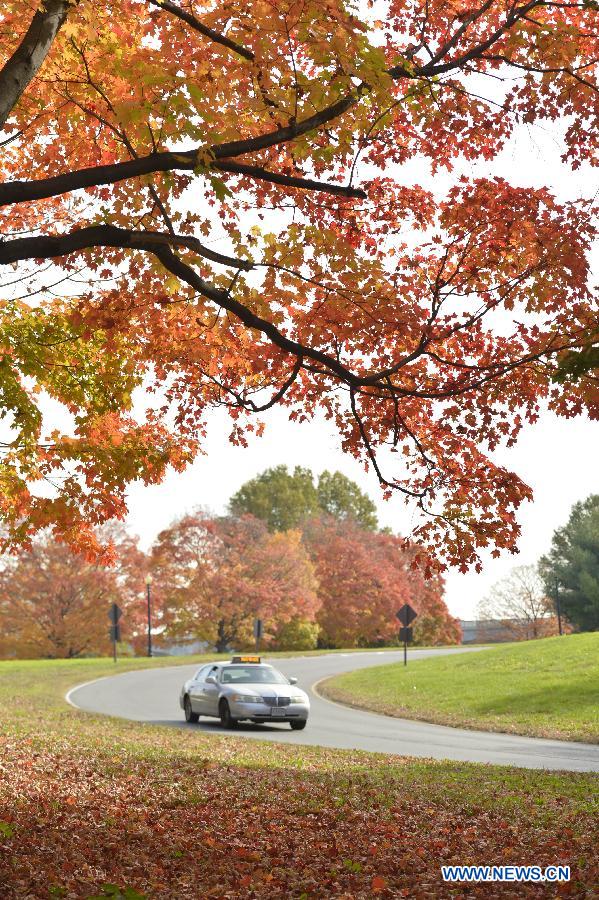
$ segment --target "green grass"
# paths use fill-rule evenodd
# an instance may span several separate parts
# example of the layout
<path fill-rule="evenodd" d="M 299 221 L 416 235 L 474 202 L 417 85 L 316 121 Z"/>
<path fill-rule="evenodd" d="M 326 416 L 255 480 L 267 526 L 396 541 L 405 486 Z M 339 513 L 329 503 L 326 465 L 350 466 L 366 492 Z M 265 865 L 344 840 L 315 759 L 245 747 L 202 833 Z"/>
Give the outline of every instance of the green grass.
<path fill-rule="evenodd" d="M 402 664 L 383 665 L 329 679 L 319 687 L 323 694 L 331 699 L 387 714 L 455 726 L 463 726 L 487 730 L 592 742 L 599 742 L 599 633 L 588 633 L 499 646 L 473 653 L 425 659 Z"/>
<path fill-rule="evenodd" d="M 65 695 L 70 688 L 89 680 L 127 671 L 173 665 L 173 658 L 120 659 L 116 666 L 107 659 L 0 661 L 0 733 L 15 735 L 42 747 L 53 741 L 60 743 L 65 736 L 73 736 L 84 745 L 109 751 L 115 744 L 148 758 L 165 759 L 173 752 L 195 755 L 209 753 L 215 761 L 228 761 L 234 756 L 236 763 L 280 768 L 284 767 L 342 773 L 347 763 L 366 769 L 381 783 L 390 784 L 399 776 L 401 783 L 426 789 L 441 787 L 448 797 L 460 805 L 464 803 L 463 786 L 472 779 L 469 802 L 477 803 L 506 804 L 506 811 L 517 798 L 518 787 L 537 781 L 544 789 L 540 804 L 546 802 L 550 805 L 566 784 L 569 798 L 587 810 L 593 802 L 584 786 L 588 776 L 567 776 L 539 773 L 504 767 L 432 761 L 414 761 L 381 754 L 314 747 L 292 746 L 260 741 L 247 741 L 241 738 L 207 734 L 192 728 L 182 731 L 83 712 L 70 707 L 65 700 Z M 495 785 L 513 785 L 516 795 L 509 788 L 499 798 L 495 791 Z M 481 771 L 485 772 L 484 783 L 472 776 Z M 192 660 L 216 659 L 214 654 Z M 575 783 L 580 778 L 583 787 L 580 791 Z M 358 674 L 363 677 L 371 670 L 362 670 Z M 180 658 L 182 665 L 191 658 Z M 351 776 L 344 773 L 340 780 Z"/>
<path fill-rule="evenodd" d="M 594 775 L 544 772 L 289 745 L 208 734 L 196 728 L 162 728 L 84 713 L 67 706 L 63 694 L 77 683 L 128 670 L 193 662 L 193 660 L 152 659 L 102 660 L 0 662 L 0 881 L 6 898 L 65 896 L 89 899 L 110 883 L 132 887 L 149 898 L 185 900 L 212 896 L 288 898 L 357 897 L 387 896 L 450 896 L 440 881 L 439 862 L 572 862 L 576 896 L 584 896 L 595 877 L 594 859 L 597 783 Z M 472 896 L 503 897 L 505 888 L 488 886 Z M 235 846 L 235 864 L 221 852 L 221 846 Z M 523 888 L 518 896 L 540 896 L 531 889 Z"/>

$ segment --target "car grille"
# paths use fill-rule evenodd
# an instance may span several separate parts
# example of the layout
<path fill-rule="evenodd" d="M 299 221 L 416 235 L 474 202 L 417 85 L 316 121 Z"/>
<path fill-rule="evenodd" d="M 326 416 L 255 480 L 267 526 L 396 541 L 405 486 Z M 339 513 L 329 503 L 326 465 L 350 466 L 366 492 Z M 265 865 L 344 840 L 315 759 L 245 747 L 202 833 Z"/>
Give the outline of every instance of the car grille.
<path fill-rule="evenodd" d="M 265 703 L 273 707 L 282 707 L 290 705 L 290 697 L 283 697 L 265 696 L 263 698 Z"/>

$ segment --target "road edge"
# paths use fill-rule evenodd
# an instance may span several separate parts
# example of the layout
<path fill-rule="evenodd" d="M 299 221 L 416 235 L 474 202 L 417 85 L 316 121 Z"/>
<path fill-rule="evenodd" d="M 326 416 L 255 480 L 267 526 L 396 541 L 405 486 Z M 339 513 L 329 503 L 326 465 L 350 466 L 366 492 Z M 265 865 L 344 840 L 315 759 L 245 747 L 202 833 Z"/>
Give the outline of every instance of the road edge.
<path fill-rule="evenodd" d="M 78 684 L 69 689 L 64 695 L 64 699 L 69 705 L 78 710 L 86 712 L 72 700 L 71 695 L 80 689 L 107 679 L 114 677 L 114 675 L 107 675 Z M 123 674 L 121 673 L 113 673 L 116 674 Z"/>

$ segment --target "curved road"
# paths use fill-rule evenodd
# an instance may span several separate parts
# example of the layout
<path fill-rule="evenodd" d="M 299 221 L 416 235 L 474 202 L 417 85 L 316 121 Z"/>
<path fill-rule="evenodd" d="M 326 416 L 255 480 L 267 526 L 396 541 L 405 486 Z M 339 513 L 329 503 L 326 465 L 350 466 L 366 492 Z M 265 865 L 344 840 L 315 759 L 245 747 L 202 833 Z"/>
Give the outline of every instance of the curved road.
<path fill-rule="evenodd" d="M 419 757 L 509 765 L 528 768 L 577 771 L 599 771 L 599 745 L 542 739 L 454 728 L 395 718 L 348 708 L 319 697 L 316 684 L 326 677 L 365 667 L 403 660 L 401 651 L 374 651 L 270 660 L 285 674 L 297 676 L 300 684 L 311 696 L 311 714 L 306 731 L 292 732 L 287 724 L 268 726 L 241 723 L 233 733 L 250 738 L 349 749 L 355 749 Z M 200 729 L 207 733 L 228 734 L 215 719 L 201 719 L 198 725 L 187 725 L 178 704 L 180 685 L 198 669 L 198 664 L 132 672 L 105 678 L 74 688 L 67 696 L 69 703 L 83 710 L 160 725 Z M 447 653 L 474 652 L 477 648 L 451 650 L 410 650 L 408 663 L 419 658 Z"/>

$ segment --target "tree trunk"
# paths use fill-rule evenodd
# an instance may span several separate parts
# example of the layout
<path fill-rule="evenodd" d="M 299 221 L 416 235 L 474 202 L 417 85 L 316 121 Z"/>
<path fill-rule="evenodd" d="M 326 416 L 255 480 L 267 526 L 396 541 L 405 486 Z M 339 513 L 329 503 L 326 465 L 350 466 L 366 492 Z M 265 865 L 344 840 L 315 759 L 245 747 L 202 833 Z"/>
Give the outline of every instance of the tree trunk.
<path fill-rule="evenodd" d="M 225 632 L 225 625 L 224 620 L 220 620 L 218 624 L 218 634 L 217 639 L 215 644 L 215 648 L 218 653 L 225 653 L 228 648 L 228 638 Z"/>
<path fill-rule="evenodd" d="M 40 9 L 36 12 L 26 33 L 18 48 L 0 71 L 0 128 L 3 126 L 23 93 L 42 65 L 58 32 L 65 20 L 72 3 L 67 0 L 45 0 Z"/>

